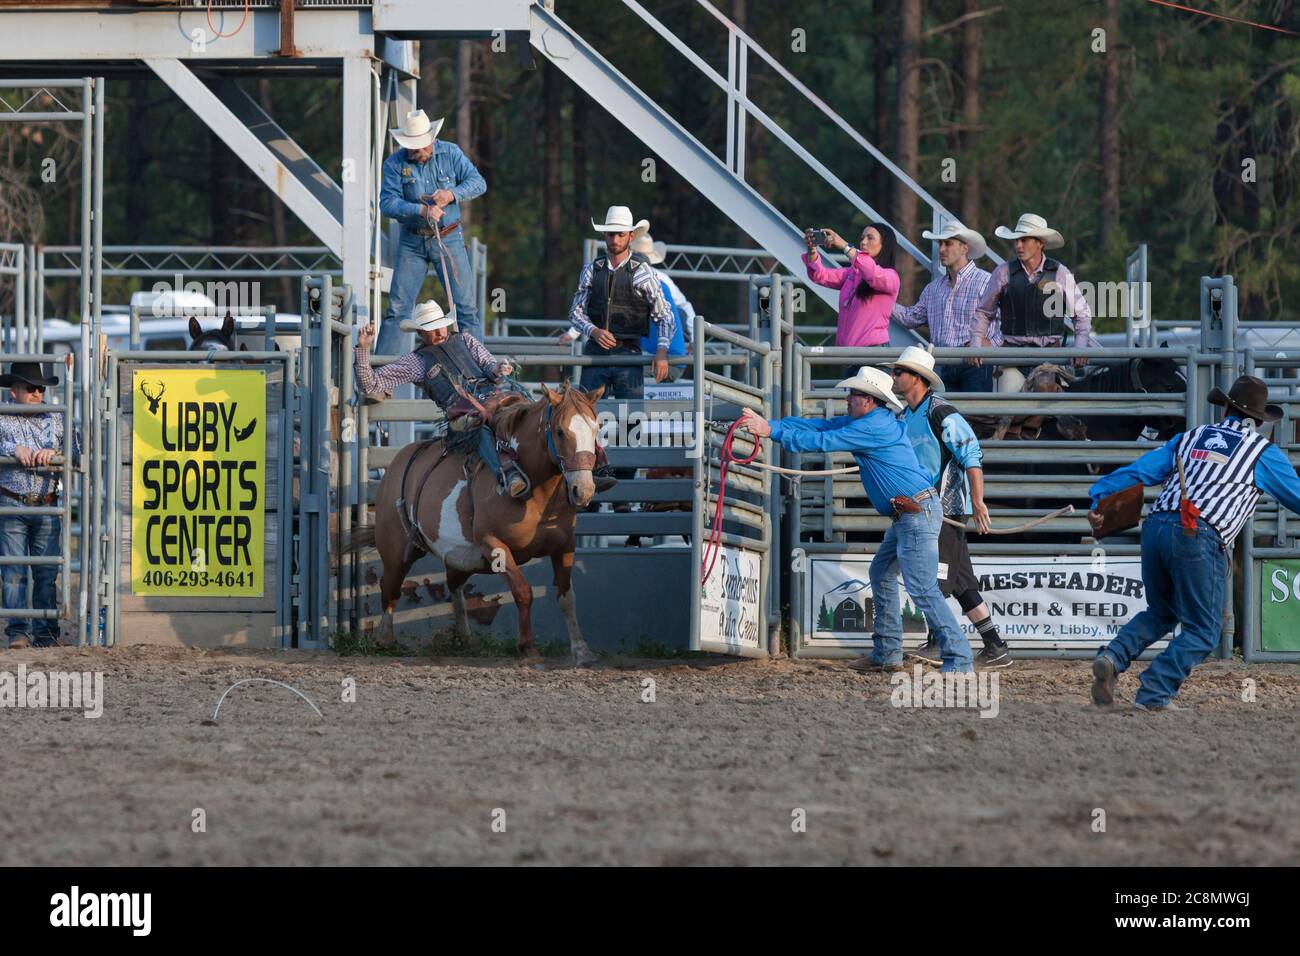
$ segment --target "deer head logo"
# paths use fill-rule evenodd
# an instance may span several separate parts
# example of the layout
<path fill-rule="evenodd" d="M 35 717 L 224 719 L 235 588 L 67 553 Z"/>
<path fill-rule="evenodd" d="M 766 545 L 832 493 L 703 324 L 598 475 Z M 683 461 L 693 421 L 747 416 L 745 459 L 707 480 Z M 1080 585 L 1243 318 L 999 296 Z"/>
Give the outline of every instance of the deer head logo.
<path fill-rule="evenodd" d="M 158 413 L 158 409 L 161 398 L 165 392 L 165 384 L 160 382 L 141 381 L 140 390 L 148 402 L 149 412 L 156 415 Z M 150 389 L 151 386 L 157 390 L 151 394 Z"/>

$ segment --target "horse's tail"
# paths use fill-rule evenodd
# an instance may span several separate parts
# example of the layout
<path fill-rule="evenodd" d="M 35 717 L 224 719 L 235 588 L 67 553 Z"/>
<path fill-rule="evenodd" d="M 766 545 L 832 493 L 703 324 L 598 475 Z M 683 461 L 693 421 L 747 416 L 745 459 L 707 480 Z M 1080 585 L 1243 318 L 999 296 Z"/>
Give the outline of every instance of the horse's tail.
<path fill-rule="evenodd" d="M 376 547 L 376 534 L 374 525 L 363 528 L 354 529 L 345 540 L 341 550 L 342 554 L 357 553 L 364 549 Z"/>

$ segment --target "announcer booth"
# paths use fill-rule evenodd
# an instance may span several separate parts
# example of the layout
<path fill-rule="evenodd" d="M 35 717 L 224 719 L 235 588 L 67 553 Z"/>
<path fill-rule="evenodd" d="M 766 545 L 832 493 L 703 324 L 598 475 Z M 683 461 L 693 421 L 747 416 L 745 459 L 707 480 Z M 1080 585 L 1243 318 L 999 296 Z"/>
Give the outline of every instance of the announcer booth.
<path fill-rule="evenodd" d="M 293 467 L 291 389 L 286 389 L 293 352 L 156 352 L 130 351 L 109 354 L 106 474 L 120 476 L 108 501 L 109 554 L 117 557 L 106 566 L 106 643 L 182 644 L 188 646 L 285 646 L 291 631 L 290 608 Z"/>

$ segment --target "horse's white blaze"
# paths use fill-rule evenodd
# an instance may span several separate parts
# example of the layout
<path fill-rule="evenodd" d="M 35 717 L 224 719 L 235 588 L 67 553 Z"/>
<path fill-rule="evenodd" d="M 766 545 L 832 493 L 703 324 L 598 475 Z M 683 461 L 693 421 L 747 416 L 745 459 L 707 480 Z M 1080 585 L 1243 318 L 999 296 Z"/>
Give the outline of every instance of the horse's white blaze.
<path fill-rule="evenodd" d="M 471 570 L 482 566 L 482 556 L 478 549 L 466 538 L 461 525 L 458 504 L 465 491 L 467 483 L 464 479 L 458 481 L 441 503 L 435 539 L 433 543 L 440 559 L 449 566 L 462 570 Z"/>
<path fill-rule="evenodd" d="M 574 414 L 570 419 L 569 430 L 575 442 L 577 452 L 595 452 L 595 438 L 596 430 L 594 425 L 581 414 Z"/>

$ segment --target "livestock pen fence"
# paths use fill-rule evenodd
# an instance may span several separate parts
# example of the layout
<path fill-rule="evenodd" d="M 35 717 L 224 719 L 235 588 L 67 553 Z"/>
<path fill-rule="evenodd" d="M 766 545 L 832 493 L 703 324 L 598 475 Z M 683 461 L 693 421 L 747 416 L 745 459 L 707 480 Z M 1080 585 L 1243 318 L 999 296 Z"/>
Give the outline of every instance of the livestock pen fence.
<path fill-rule="evenodd" d="M 378 479 L 398 450 L 390 425 L 426 433 L 440 427 L 441 412 L 423 398 L 364 402 L 355 393 L 351 358 L 357 313 L 349 289 L 322 273 L 301 279 L 300 324 L 281 329 L 271 307 L 251 310 L 253 353 L 166 353 L 108 349 L 77 364 L 65 387 L 74 420 L 88 438 L 84 463 L 55 459 L 74 486 L 106 489 L 94 515 L 72 494 L 59 507 L 70 542 L 82 536 L 92 556 L 87 575 L 66 546 L 59 561 L 65 589 L 79 575 L 88 599 L 63 604 L 82 641 L 95 642 L 100 607 L 106 611 L 105 644 L 169 629 L 182 641 L 206 627 L 215 640 L 324 648 L 341 632 L 364 634 L 375 625 L 379 609 L 374 555 L 343 555 L 341 545 L 353 528 L 368 525 Z M 648 389 L 645 399 L 602 399 L 598 409 L 612 467 L 637 470 L 602 498 L 603 508 L 579 515 L 576 579 L 583 624 L 594 646 L 630 651 L 655 645 L 765 656 L 786 644 L 797 656 L 841 656 L 858 652 L 870 633 L 865 565 L 887 522 L 863 506 L 856 476 L 790 479 L 752 466 L 731 465 L 720 527 L 713 532 L 720 483 L 719 454 L 726 428 L 746 406 L 764 415 L 827 416 L 842 411 L 843 397 L 834 386 L 844 366 L 881 363 L 897 357 L 893 349 L 847 350 L 821 345 L 825 327 L 796 324 L 797 285 L 789 276 L 748 276 L 748 313 L 727 324 L 695 319 L 693 354 L 671 360 L 684 376 Z M 265 377 L 263 593 L 257 595 L 144 595 L 131 592 L 133 433 L 137 376 L 160 368 L 257 371 Z M 1086 656 L 1140 606 L 1136 535 L 1093 542 L 1082 511 L 1094 473 L 1131 461 L 1156 443 L 1139 441 L 985 441 L 986 494 L 995 527 L 1024 521 L 1068 499 L 1081 508 L 1017 536 L 971 539 L 973 558 L 1004 631 L 1027 654 Z M 1256 350 L 1236 319 L 1236 290 L 1228 277 L 1204 280 L 1198 344 L 1171 348 L 935 350 L 940 365 L 977 355 L 994 364 L 1028 366 L 1087 356 L 1094 365 L 1168 358 L 1183 373 L 1181 391 L 1035 394 L 975 393 L 949 396 L 967 416 L 1016 416 L 1035 414 L 1183 419 L 1193 425 L 1213 420 L 1206 394 L 1242 371 L 1260 370 L 1288 414 L 1272 433 L 1294 462 L 1300 452 L 1294 439 L 1300 396 L 1293 378 L 1300 351 Z M 1300 649 L 1288 646 L 1290 604 L 1300 605 L 1300 525 L 1266 498 L 1237 548 L 1237 582 L 1220 652 L 1230 654 L 1238 620 L 1247 659 L 1296 660 Z M 589 357 L 520 319 L 486 341 L 493 353 L 511 358 L 534 393 L 590 366 L 645 364 L 648 356 Z M 397 613 L 398 633 L 425 637 L 450 610 L 441 568 L 427 558 L 412 572 Z M 514 614 L 494 579 L 471 581 L 468 606 L 478 624 L 507 634 Z M 846 465 L 844 456 L 788 456 L 773 447 L 767 461 L 799 469 Z M 543 601 L 534 607 L 540 633 L 562 633 L 562 619 Z M 550 580 L 537 562 L 524 570 L 540 597 Z M 908 639 L 922 640 L 920 620 L 908 616 Z M 741 433 L 733 451 L 746 456 L 753 448 Z M 77 397 L 84 388 L 91 397 L 84 417 Z"/>

